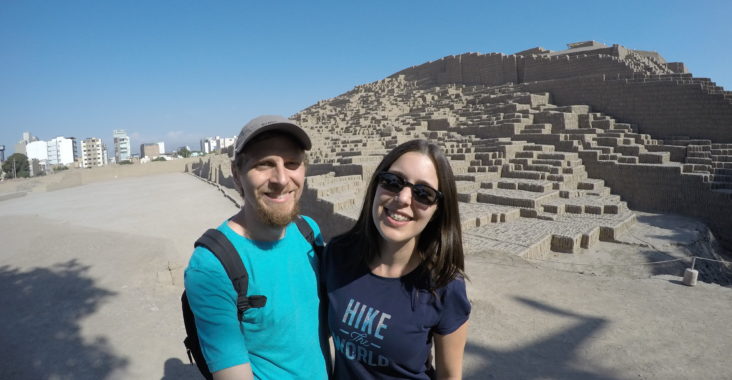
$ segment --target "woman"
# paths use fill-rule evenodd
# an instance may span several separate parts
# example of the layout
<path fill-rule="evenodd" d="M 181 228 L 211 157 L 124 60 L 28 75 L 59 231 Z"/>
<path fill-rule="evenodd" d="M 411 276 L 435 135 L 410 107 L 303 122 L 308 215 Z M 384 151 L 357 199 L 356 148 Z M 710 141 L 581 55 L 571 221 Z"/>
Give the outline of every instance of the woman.
<path fill-rule="evenodd" d="M 464 279 L 464 262 L 455 181 L 449 162 L 439 147 L 424 140 L 412 140 L 397 147 L 384 157 L 369 182 L 363 207 L 357 222 L 351 230 L 333 239 L 327 247 L 323 262 L 323 271 L 328 298 L 328 321 L 336 351 L 334 374 L 336 379 L 449 379 L 461 377 L 463 355 L 467 333 L 467 322 L 471 307 L 466 295 Z M 431 349 L 433 339 L 435 344 L 435 365 L 433 369 Z"/>

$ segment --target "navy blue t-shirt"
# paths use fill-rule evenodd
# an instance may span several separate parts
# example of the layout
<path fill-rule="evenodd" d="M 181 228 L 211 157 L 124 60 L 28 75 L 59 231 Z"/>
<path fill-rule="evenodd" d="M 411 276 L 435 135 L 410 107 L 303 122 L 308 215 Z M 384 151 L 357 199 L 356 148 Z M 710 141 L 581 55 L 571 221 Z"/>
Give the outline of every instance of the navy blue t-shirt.
<path fill-rule="evenodd" d="M 430 379 L 434 372 L 427 362 L 431 348 L 432 334 L 448 335 L 468 321 L 471 306 L 467 298 L 464 279 L 459 277 L 436 291 L 436 296 L 428 290 L 425 272 L 419 267 L 401 278 L 386 278 L 375 275 L 364 265 L 351 264 L 348 255 L 353 255 L 353 250 L 342 244 L 329 244 L 326 250 L 322 270 L 328 297 L 328 322 L 336 352 L 334 374 L 336 379 Z"/>

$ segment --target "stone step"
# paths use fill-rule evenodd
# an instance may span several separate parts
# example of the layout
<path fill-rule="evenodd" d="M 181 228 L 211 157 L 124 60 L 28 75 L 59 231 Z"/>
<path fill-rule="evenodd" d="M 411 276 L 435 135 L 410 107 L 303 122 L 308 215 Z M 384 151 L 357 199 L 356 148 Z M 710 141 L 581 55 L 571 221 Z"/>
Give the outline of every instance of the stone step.
<path fill-rule="evenodd" d="M 620 153 L 625 156 L 637 156 L 641 153 L 645 153 L 646 149 L 641 145 L 633 144 L 631 145 L 621 145 L 614 148 L 614 152 Z"/>
<path fill-rule="evenodd" d="M 519 208 L 496 205 L 481 203 L 468 203 L 460 202 L 458 203 L 462 227 L 466 230 L 486 225 L 492 223 L 505 223 L 520 219 L 520 210 Z"/>
<path fill-rule="evenodd" d="M 711 173 L 713 169 L 711 165 L 689 164 L 682 164 L 682 172 L 685 173 L 704 172 Z"/>
<path fill-rule="evenodd" d="M 732 162 L 732 155 L 712 155 L 710 158 L 713 160 L 711 161 L 722 162 Z"/>
<path fill-rule="evenodd" d="M 634 156 L 620 156 L 616 159 L 618 163 L 629 164 L 637 164 L 640 162 L 639 161 L 638 157 Z"/>
<path fill-rule="evenodd" d="M 501 176 L 507 178 L 522 178 L 527 179 L 542 180 L 546 179 L 547 173 L 543 172 L 523 170 L 513 170 L 509 169 L 502 171 Z"/>
<path fill-rule="evenodd" d="M 557 152 L 553 153 L 541 153 L 537 155 L 537 159 L 554 160 L 574 160 L 578 159 L 578 155 L 576 153 L 564 152 Z"/>
<path fill-rule="evenodd" d="M 489 181 L 501 178 L 500 168 L 495 168 L 495 171 L 491 171 L 483 173 L 468 173 L 457 175 L 455 175 L 455 179 L 459 181 L 471 181 L 475 182 L 480 183 L 484 181 Z"/>
<path fill-rule="evenodd" d="M 559 197 L 559 190 L 553 190 L 543 193 L 521 190 L 489 189 L 480 189 L 477 194 L 477 202 L 532 209 L 536 209 L 540 204 Z"/>
<path fill-rule="evenodd" d="M 531 144 L 527 144 L 522 147 L 524 151 L 541 152 L 552 152 L 555 150 L 554 146 L 550 145 L 541 145 Z"/>
<path fill-rule="evenodd" d="M 467 173 L 484 173 L 489 172 L 496 171 L 497 165 L 481 165 L 477 166 L 469 166 L 467 169 Z"/>
<path fill-rule="evenodd" d="M 482 183 L 480 188 L 495 188 L 511 190 L 521 190 L 542 193 L 552 190 L 558 190 L 558 187 L 556 183 L 549 181 L 542 180 L 516 179 L 503 178 L 493 183 Z"/>
<path fill-rule="evenodd" d="M 577 189 L 582 190 L 598 190 L 604 187 L 606 185 L 605 184 L 604 180 L 600 179 L 595 179 L 589 178 L 582 181 L 578 182 L 577 187 Z"/>
<path fill-rule="evenodd" d="M 713 174 L 710 176 L 710 180 L 714 182 L 732 182 L 732 175 L 727 175 Z"/>
<path fill-rule="evenodd" d="M 654 164 L 665 164 L 670 162 L 671 152 L 649 152 L 647 153 L 640 153 L 638 156 L 639 163 Z"/>
<path fill-rule="evenodd" d="M 690 164 L 710 165 L 711 165 L 713 161 L 711 159 L 707 158 L 699 158 L 687 157 L 685 161 L 685 163 Z"/>

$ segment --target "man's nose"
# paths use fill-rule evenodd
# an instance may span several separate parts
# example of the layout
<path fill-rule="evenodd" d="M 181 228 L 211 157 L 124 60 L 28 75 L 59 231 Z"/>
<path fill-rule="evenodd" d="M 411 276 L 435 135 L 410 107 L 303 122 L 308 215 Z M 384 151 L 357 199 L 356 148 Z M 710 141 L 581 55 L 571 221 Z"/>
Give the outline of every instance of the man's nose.
<path fill-rule="evenodd" d="M 285 186 L 288 181 L 287 170 L 282 163 L 278 163 L 274 168 L 272 174 L 270 178 L 270 182 L 280 184 L 278 185 Z"/>

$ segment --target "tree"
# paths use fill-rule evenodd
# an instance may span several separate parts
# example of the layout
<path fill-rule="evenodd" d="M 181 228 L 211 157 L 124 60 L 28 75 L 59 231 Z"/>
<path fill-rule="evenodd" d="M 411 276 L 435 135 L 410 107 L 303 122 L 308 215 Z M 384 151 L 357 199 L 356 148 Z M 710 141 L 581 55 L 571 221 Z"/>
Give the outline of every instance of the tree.
<path fill-rule="evenodd" d="M 168 160 L 164 157 L 162 156 L 158 156 L 160 157 L 157 157 L 151 160 L 152 161 L 166 161 Z"/>
<path fill-rule="evenodd" d="M 185 147 L 183 147 L 179 149 L 177 153 L 179 157 L 187 158 L 191 156 L 191 152 Z"/>
<path fill-rule="evenodd" d="M 6 178 L 13 178 L 24 177 L 26 178 L 30 176 L 30 167 L 27 156 L 20 153 L 15 153 L 10 156 L 7 159 L 2 165 L 2 170 L 7 173 Z"/>

